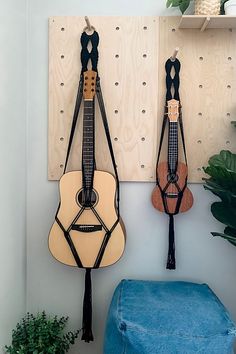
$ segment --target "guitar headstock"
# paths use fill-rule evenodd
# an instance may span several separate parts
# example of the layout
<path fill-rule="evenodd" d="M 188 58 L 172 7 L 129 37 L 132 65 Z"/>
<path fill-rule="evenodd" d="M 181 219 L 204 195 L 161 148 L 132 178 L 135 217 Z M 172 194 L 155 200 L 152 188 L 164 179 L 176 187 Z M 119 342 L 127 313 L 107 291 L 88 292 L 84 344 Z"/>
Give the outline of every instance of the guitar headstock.
<path fill-rule="evenodd" d="M 84 77 L 83 90 L 83 96 L 85 100 L 91 100 L 94 98 L 96 90 L 96 82 L 97 72 L 90 70 L 87 71 L 83 73 Z"/>
<path fill-rule="evenodd" d="M 177 122 L 179 117 L 179 110 L 180 104 L 178 100 L 172 99 L 168 101 L 167 102 L 168 112 L 167 114 L 170 122 Z"/>

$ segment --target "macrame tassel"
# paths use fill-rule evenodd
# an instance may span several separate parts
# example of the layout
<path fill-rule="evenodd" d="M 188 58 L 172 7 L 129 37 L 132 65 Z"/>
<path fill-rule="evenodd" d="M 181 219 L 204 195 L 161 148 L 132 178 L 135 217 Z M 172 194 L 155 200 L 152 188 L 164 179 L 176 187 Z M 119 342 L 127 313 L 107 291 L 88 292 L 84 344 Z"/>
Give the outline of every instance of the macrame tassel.
<path fill-rule="evenodd" d="M 93 340 L 92 325 L 92 297 L 91 276 L 91 270 L 90 268 L 86 268 L 85 281 L 85 288 L 83 306 L 83 332 L 82 337 L 81 339 L 88 343 Z"/>
<path fill-rule="evenodd" d="M 169 248 L 168 253 L 167 264 L 166 268 L 168 269 L 172 269 L 172 270 L 176 268 L 175 255 L 175 249 L 174 232 L 174 218 L 173 214 L 169 214 Z"/>

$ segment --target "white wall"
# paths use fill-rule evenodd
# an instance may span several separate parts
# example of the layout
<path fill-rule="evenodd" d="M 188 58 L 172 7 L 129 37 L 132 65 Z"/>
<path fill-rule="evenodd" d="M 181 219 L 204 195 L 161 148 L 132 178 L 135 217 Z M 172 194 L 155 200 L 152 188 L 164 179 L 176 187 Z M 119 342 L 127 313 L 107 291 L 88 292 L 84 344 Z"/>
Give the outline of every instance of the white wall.
<path fill-rule="evenodd" d="M 27 307 L 31 312 L 44 309 L 50 312 L 69 315 L 71 328 L 80 328 L 83 291 L 83 272 L 57 263 L 51 256 L 47 247 L 47 235 L 53 220 L 58 201 L 57 183 L 47 181 L 47 111 L 48 49 L 48 17 L 54 15 L 151 15 L 166 14 L 165 1 L 151 0 L 122 0 L 118 1 L 104 0 L 97 1 L 67 0 L 29 0 L 29 64 L 28 115 L 27 210 Z M 212 239 L 210 231 L 222 228 L 212 217 L 209 211 L 210 204 L 213 199 L 212 195 L 204 191 L 201 185 L 191 185 L 195 200 L 194 206 L 188 214 L 176 216 L 177 260 L 177 270 L 173 272 L 165 270 L 165 264 L 167 244 L 167 217 L 155 211 L 152 207 L 149 200 L 153 185 L 146 183 L 122 183 L 121 188 L 121 209 L 127 230 L 127 245 L 124 257 L 117 265 L 104 270 L 93 271 L 94 305 L 94 333 L 96 340 L 93 344 L 78 343 L 70 353 L 101 354 L 105 319 L 109 303 L 115 286 L 122 278 L 157 279 L 181 279 L 208 283 L 223 301 L 236 320 L 235 294 L 236 290 L 235 274 L 236 262 L 236 249 L 222 239 Z"/>
<path fill-rule="evenodd" d="M 0 299 L 0 352 L 5 344 L 8 344 L 12 329 L 25 311 L 25 291 L 26 265 L 25 246 L 26 242 L 25 217 L 26 151 L 26 41 L 26 1 L 10 0 L 6 1 L 0 0 L 0 74 L 0 182 L 0 223 L 1 227 L 0 234 L 0 280 L 1 284 Z"/>

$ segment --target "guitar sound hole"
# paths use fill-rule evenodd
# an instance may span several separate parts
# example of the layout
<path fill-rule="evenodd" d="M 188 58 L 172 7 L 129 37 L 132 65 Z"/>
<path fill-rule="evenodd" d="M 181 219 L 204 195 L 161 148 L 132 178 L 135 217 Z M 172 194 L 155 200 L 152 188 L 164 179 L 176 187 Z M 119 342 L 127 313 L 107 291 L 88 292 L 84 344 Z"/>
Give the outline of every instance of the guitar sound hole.
<path fill-rule="evenodd" d="M 167 176 L 168 182 L 172 183 L 176 183 L 177 182 L 179 178 L 177 174 L 171 173 L 173 174 L 168 174 L 168 178 Z"/>
<path fill-rule="evenodd" d="M 97 194 L 93 189 L 90 195 L 88 193 L 87 197 L 86 194 L 85 190 L 81 189 L 77 194 L 77 202 L 80 206 L 87 207 L 94 206 L 96 205 L 98 201 L 98 196 Z"/>

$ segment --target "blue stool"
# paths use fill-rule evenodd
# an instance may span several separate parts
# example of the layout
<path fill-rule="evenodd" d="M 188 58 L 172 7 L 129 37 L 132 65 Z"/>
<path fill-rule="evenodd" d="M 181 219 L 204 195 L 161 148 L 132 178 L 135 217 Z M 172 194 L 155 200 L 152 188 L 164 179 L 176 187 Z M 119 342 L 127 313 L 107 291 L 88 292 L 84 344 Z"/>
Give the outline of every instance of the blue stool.
<path fill-rule="evenodd" d="M 106 329 L 104 349 L 104 354 L 190 354 L 194 353 L 209 354 L 227 354 L 232 353 L 232 346 L 236 332 L 236 328 L 227 311 L 217 297 L 206 284 L 198 284 L 186 282 L 164 282 L 123 280 L 116 289 L 109 310 Z"/>

